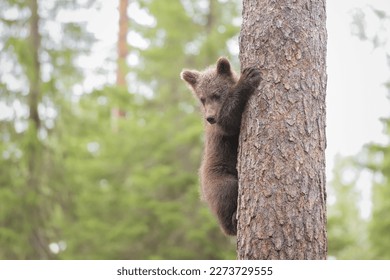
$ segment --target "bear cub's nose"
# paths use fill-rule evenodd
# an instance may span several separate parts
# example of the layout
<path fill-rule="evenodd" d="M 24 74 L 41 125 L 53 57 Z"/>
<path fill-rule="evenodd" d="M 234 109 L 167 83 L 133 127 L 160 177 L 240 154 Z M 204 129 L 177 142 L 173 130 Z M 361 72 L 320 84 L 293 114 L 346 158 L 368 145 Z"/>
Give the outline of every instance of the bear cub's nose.
<path fill-rule="evenodd" d="M 207 117 L 206 120 L 211 124 L 215 124 L 216 122 L 216 121 L 214 117 Z"/>

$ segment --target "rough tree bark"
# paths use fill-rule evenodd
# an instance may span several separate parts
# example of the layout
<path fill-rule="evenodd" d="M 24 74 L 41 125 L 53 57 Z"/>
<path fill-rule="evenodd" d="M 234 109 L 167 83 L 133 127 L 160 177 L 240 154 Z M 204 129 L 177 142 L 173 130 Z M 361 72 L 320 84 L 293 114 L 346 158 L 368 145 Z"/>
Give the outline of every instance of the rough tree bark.
<path fill-rule="evenodd" d="M 242 68 L 255 65 L 261 70 L 262 78 L 258 92 L 251 99 L 244 114 L 240 138 L 238 165 L 239 181 L 237 252 L 239 259 L 325 259 L 327 255 L 325 173 L 325 150 L 326 146 L 325 125 L 326 63 L 326 44 L 327 40 L 325 0 L 300 0 L 260 1 L 243 0 L 243 21 L 240 36 L 240 59 Z"/>

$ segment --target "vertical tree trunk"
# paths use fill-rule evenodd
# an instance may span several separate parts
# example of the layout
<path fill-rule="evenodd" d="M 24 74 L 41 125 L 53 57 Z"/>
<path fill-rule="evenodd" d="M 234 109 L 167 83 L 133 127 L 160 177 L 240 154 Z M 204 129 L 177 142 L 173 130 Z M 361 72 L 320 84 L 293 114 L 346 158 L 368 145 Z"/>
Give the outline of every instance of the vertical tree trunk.
<path fill-rule="evenodd" d="M 40 68 L 39 53 L 41 38 L 39 30 L 38 0 L 29 0 L 31 14 L 30 21 L 30 42 L 31 46 L 30 51 L 31 63 L 31 71 L 28 71 L 29 87 L 29 94 L 28 98 L 29 112 L 28 144 L 28 148 L 26 152 L 28 173 L 26 183 L 26 187 L 24 195 L 25 199 L 24 203 L 25 211 L 25 219 L 23 222 L 29 225 L 29 242 L 31 246 L 26 256 L 27 259 L 46 259 L 52 257 L 49 250 L 47 237 L 45 231 L 45 206 L 40 202 L 47 203 L 41 198 L 42 156 L 42 147 L 38 137 L 38 132 L 41 126 L 38 108 L 39 102 L 41 98 L 41 83 Z"/>
<path fill-rule="evenodd" d="M 242 68 L 255 65 L 261 70 L 262 78 L 257 94 L 251 98 L 244 114 L 240 138 L 238 165 L 239 181 L 237 250 L 239 259 L 325 259 L 327 255 L 325 173 L 325 154 L 326 140 L 325 136 L 326 46 L 327 42 L 325 0 L 310 1 L 306 0 L 257 1 L 243 0 L 243 20 L 240 38 L 240 57 Z"/>
<path fill-rule="evenodd" d="M 126 73 L 127 75 L 126 66 L 126 60 L 128 53 L 127 37 L 129 20 L 128 19 L 127 12 L 128 4 L 128 0 L 119 0 L 119 30 L 117 48 L 117 52 L 118 56 L 117 61 L 117 69 L 116 86 L 126 87 Z"/>
<path fill-rule="evenodd" d="M 31 12 L 30 25 L 31 56 L 32 60 L 32 70 L 29 76 L 30 89 L 29 96 L 29 114 L 30 124 L 35 125 L 35 129 L 39 129 L 40 125 L 40 118 L 38 112 L 38 105 L 40 97 L 40 70 L 39 53 L 40 43 L 39 24 L 38 5 L 37 0 L 30 0 L 30 8 Z"/>
<path fill-rule="evenodd" d="M 122 89 L 127 90 L 126 78 L 127 72 L 128 74 L 126 61 L 128 53 L 127 34 L 128 33 L 129 19 L 127 13 L 128 4 L 128 0 L 119 0 L 119 28 L 117 46 L 117 63 L 116 82 L 116 86 Z M 111 110 L 111 127 L 113 132 L 118 132 L 118 120 L 126 115 L 126 112 L 122 111 L 119 107 L 113 107 Z"/>
<path fill-rule="evenodd" d="M 215 19 L 215 0 L 209 0 L 208 7 L 209 5 L 209 10 L 207 16 L 206 29 L 206 33 L 209 35 L 214 27 Z"/>

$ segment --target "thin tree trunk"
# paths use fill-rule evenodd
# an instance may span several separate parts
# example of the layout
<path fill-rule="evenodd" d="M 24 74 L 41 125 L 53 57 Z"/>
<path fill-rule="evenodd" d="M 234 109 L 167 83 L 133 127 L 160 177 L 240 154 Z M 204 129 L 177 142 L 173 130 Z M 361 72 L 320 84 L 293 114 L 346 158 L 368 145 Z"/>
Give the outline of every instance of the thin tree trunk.
<path fill-rule="evenodd" d="M 117 69 L 116 86 L 126 87 L 126 76 L 127 72 L 126 67 L 126 60 L 128 53 L 127 37 L 129 20 L 128 19 L 127 12 L 128 4 L 128 0 L 119 0 L 119 29 L 117 49 L 118 56 L 117 63 Z"/>
<path fill-rule="evenodd" d="M 35 125 L 36 129 L 39 129 L 40 125 L 40 118 L 38 112 L 38 105 L 40 97 L 40 70 L 39 53 L 40 43 L 39 24 L 38 5 L 37 0 L 30 0 L 31 19 L 30 20 L 30 34 L 31 48 L 32 66 L 32 70 L 29 79 L 30 86 L 29 99 L 29 117 L 31 124 Z"/>
<path fill-rule="evenodd" d="M 119 0 L 119 27 L 117 47 L 117 63 L 116 82 L 116 86 L 122 89 L 127 89 L 126 78 L 127 72 L 128 74 L 126 61 L 128 53 L 127 34 L 128 33 L 129 21 L 127 13 L 128 4 L 128 0 Z M 113 132 L 118 132 L 118 120 L 126 116 L 126 112 L 116 106 L 111 109 L 111 127 Z"/>
<path fill-rule="evenodd" d="M 325 0 L 301 0 L 261 1 L 243 0 L 243 20 L 240 38 L 240 57 L 242 68 L 255 65 L 260 69 L 262 77 L 258 92 L 251 99 L 244 114 L 240 138 L 238 163 L 239 183 L 237 252 L 239 259 L 325 259 L 327 255 L 325 171 L 325 150 L 326 146 L 325 125 L 326 66 L 326 45 L 327 41 Z"/>
<path fill-rule="evenodd" d="M 29 240 L 31 247 L 26 256 L 27 259 L 47 259 L 51 256 L 45 231 L 45 206 L 40 203 L 45 202 L 41 197 L 41 180 L 42 150 L 41 144 L 38 138 L 38 132 L 41 126 L 41 121 L 39 116 L 38 107 L 41 96 L 41 92 L 40 83 L 41 85 L 40 68 L 39 53 L 41 38 L 39 30 L 38 0 L 30 0 L 30 12 L 31 10 L 30 27 L 31 60 L 32 62 L 31 69 L 28 73 L 29 85 L 30 89 L 28 98 L 29 108 L 28 149 L 26 153 L 28 168 L 28 175 L 26 183 L 25 198 L 24 206 L 26 211 L 24 222 L 28 224 L 30 229 Z"/>
<path fill-rule="evenodd" d="M 209 10 L 207 16 L 206 29 L 206 33 L 209 34 L 211 33 L 214 27 L 215 23 L 215 11 L 216 5 L 215 0 L 209 0 L 208 6 L 209 4 Z"/>

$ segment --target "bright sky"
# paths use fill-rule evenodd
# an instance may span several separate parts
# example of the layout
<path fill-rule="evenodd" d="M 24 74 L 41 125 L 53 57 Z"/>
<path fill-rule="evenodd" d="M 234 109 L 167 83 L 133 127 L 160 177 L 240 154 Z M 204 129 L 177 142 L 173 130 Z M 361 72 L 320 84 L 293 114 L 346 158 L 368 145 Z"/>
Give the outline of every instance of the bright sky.
<path fill-rule="evenodd" d="M 384 49 L 374 49 L 371 43 L 361 41 L 356 37 L 351 35 L 351 11 L 355 8 L 364 8 L 370 5 L 379 9 L 386 10 L 390 15 L 390 0 L 344 0 L 342 1 L 328 1 L 328 19 L 327 23 L 328 35 L 328 79 L 327 102 L 328 164 L 332 162 L 332 157 L 337 153 L 344 155 L 356 154 L 364 144 L 371 141 L 385 143 L 387 140 L 383 133 L 383 126 L 379 121 L 379 117 L 390 116 L 390 101 L 386 98 L 388 94 L 383 83 L 390 79 L 390 71 L 386 61 L 386 55 Z M 369 30 L 379 26 L 376 18 L 367 16 Z M 390 53 L 390 44 L 387 44 L 387 52 Z"/>
<path fill-rule="evenodd" d="M 328 145 L 326 153 L 327 159 L 327 178 L 329 182 L 332 178 L 332 171 L 334 164 L 334 158 L 336 154 L 347 155 L 355 155 L 362 149 L 363 145 L 372 142 L 385 144 L 389 141 L 383 132 L 384 127 L 378 118 L 385 117 L 390 117 L 390 101 L 387 97 L 388 93 L 383 84 L 390 79 L 390 72 L 386 57 L 386 52 L 390 55 L 390 26 L 387 27 L 387 34 L 383 34 L 389 41 L 385 48 L 374 49 L 371 42 L 363 42 L 351 34 L 352 11 L 358 7 L 366 11 L 369 5 L 383 11 L 390 15 L 390 0 L 352 0 L 336 1 L 328 0 L 327 6 L 328 54 L 327 62 L 328 66 L 327 111 L 327 139 Z M 361 192 L 360 208 L 362 216 L 366 218 L 369 216 L 371 207 L 371 190 L 370 183 L 373 175 L 364 171 L 357 185 Z M 372 14 L 366 13 L 367 31 L 371 36 L 379 29 L 380 23 Z M 333 197 L 329 197 L 330 202 Z"/>

